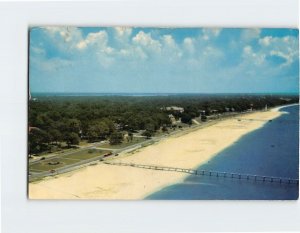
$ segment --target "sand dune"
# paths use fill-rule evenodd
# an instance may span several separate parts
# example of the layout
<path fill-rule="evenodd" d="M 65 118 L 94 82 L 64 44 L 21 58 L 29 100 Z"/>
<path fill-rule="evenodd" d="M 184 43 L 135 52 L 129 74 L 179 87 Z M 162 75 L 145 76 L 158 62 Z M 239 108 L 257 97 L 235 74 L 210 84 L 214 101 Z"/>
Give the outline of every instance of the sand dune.
<path fill-rule="evenodd" d="M 41 181 L 29 184 L 29 198 L 38 199 L 141 199 L 150 194 L 168 185 L 179 182 L 187 176 L 182 173 L 164 171 L 148 170 L 130 167 L 124 167 L 101 164 L 87 167 L 68 173 L 45 179 Z M 268 120 L 273 119 L 283 114 L 277 111 L 268 111 L 266 112 L 257 112 L 246 114 L 236 119 L 228 119 L 220 121 L 210 126 L 196 130 L 187 134 L 179 136 L 172 136 L 162 140 L 158 143 L 141 149 L 133 154 L 126 154 L 121 158 L 116 159 L 115 161 L 133 163 L 154 165 L 185 168 L 195 168 L 202 164 L 207 162 L 218 153 L 227 147 L 238 141 L 239 138 L 248 133 L 263 126 Z"/>

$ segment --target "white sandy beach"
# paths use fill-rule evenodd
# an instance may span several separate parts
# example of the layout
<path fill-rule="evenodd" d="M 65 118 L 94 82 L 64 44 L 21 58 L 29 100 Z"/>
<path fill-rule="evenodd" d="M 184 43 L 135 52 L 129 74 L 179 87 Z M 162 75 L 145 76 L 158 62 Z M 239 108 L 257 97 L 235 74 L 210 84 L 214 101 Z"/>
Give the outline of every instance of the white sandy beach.
<path fill-rule="evenodd" d="M 183 173 L 164 171 L 149 170 L 131 167 L 125 167 L 99 164 L 94 166 L 89 166 L 72 172 L 59 175 L 54 177 L 50 177 L 40 181 L 29 184 L 29 198 L 36 199 L 142 199 L 148 195 L 168 185 L 178 182 L 188 176 Z M 178 136 L 174 135 L 157 143 L 141 149 L 133 154 L 114 160 L 120 162 L 155 165 L 162 166 L 186 168 L 195 168 L 202 164 L 207 162 L 218 153 L 234 143 L 241 137 L 246 134 L 263 126 L 269 120 L 279 117 L 282 113 L 277 110 L 276 111 L 258 112 L 249 113 L 239 117 L 240 121 L 236 119 L 228 119 L 220 121 L 210 126 L 196 130 L 187 134 Z"/>

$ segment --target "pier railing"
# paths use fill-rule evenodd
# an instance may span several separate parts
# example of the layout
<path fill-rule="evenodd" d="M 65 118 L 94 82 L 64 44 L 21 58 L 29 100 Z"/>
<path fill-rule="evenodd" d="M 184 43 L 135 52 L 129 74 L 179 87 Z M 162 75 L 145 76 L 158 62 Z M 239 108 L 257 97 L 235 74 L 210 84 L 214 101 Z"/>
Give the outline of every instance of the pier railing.
<path fill-rule="evenodd" d="M 199 170 L 182 168 L 172 167 L 159 166 L 153 165 L 148 165 L 131 163 L 113 162 L 106 161 L 103 163 L 108 165 L 123 166 L 128 166 L 138 168 L 156 170 L 175 172 L 179 172 L 186 173 L 199 176 L 206 176 L 223 178 L 232 179 L 244 180 L 260 182 L 268 182 L 272 183 L 289 184 L 299 184 L 299 180 L 297 179 L 268 176 L 266 176 L 249 174 L 235 173 L 225 172 L 206 170 Z"/>

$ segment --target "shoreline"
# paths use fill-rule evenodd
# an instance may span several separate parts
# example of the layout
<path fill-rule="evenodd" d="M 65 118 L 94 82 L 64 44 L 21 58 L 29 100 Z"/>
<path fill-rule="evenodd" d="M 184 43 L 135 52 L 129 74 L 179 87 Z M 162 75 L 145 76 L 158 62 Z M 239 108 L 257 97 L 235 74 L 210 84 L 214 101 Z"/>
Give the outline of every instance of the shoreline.
<path fill-rule="evenodd" d="M 165 187 L 184 180 L 189 174 L 166 171 L 158 171 L 127 167 L 113 166 L 100 163 L 99 164 L 82 168 L 78 170 L 48 178 L 35 182 L 29 183 L 28 193 L 29 199 L 101 199 L 110 200 L 143 199 L 149 195 L 160 190 Z M 261 127 L 267 122 L 280 116 L 285 113 L 278 111 L 284 107 L 289 107 L 285 105 L 265 111 L 247 113 L 239 116 L 239 120 L 232 118 L 221 120 L 209 125 L 178 135 L 173 135 L 158 142 L 128 154 L 123 157 L 114 159 L 113 161 L 120 162 L 173 167 L 173 166 L 192 169 L 197 168 L 217 155 L 221 151 L 237 142 L 243 136 Z"/>
<path fill-rule="evenodd" d="M 283 108 L 294 106 L 296 106 L 300 104 L 298 103 L 292 103 L 294 104 L 284 105 L 272 108 L 271 111 L 278 111 L 282 109 Z"/>

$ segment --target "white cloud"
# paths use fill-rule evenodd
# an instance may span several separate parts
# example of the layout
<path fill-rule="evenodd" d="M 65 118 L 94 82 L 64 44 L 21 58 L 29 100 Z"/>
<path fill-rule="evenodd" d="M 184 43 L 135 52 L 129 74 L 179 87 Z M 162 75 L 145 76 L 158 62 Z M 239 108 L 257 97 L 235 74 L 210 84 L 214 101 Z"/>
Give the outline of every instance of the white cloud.
<path fill-rule="evenodd" d="M 249 55 L 253 54 L 252 47 L 248 45 L 249 46 L 245 46 L 243 50 L 244 54 L 248 56 Z"/>
<path fill-rule="evenodd" d="M 218 37 L 221 31 L 221 29 L 217 28 L 205 28 L 203 29 L 202 30 L 202 35 L 203 33 L 202 38 L 204 40 L 208 40 Z"/>
<path fill-rule="evenodd" d="M 285 59 L 285 60 L 289 60 L 292 58 L 288 55 L 283 53 L 284 52 L 273 50 L 271 50 L 270 53 L 270 55 L 273 55 L 281 57 Z"/>
<path fill-rule="evenodd" d="M 89 33 L 86 38 L 78 42 L 76 46 L 79 49 L 84 49 L 88 47 L 90 45 L 96 45 L 100 47 L 98 48 L 102 48 L 101 49 L 106 47 L 107 45 L 108 40 L 108 36 L 106 32 L 106 31 L 103 30 L 95 33 Z"/>
<path fill-rule="evenodd" d="M 115 34 L 115 38 L 118 40 L 122 40 L 126 39 L 126 40 L 131 36 L 132 32 L 132 28 L 128 27 L 116 27 L 114 28 Z"/>
<path fill-rule="evenodd" d="M 203 49 L 203 53 L 202 54 L 207 57 L 214 58 L 220 58 L 224 56 L 222 55 L 224 55 L 222 51 L 212 46 L 208 46 Z"/>
<path fill-rule="evenodd" d="M 259 40 L 259 44 L 262 46 L 269 46 L 271 42 L 272 38 L 271 36 L 268 36 L 264 37 L 260 39 Z"/>
<path fill-rule="evenodd" d="M 181 43 L 177 44 L 173 34 L 172 35 L 168 29 L 167 33 L 158 33 L 141 31 L 133 35 L 131 28 L 117 27 L 109 30 L 101 29 L 100 31 L 91 33 L 84 37 L 83 36 L 80 29 L 71 27 L 53 27 L 45 29 L 53 40 L 53 45 L 60 47 L 62 51 L 72 55 L 70 61 L 76 60 L 75 63 L 80 64 L 83 62 L 92 63 L 93 67 L 108 68 L 113 68 L 116 64 L 126 70 L 129 67 L 155 67 L 159 64 L 165 67 L 165 69 L 172 66 L 175 70 L 178 66 L 183 71 L 186 69 L 199 71 L 199 73 L 217 70 L 222 67 L 224 60 L 227 67 L 218 72 L 221 74 L 226 73 L 225 69 L 229 69 L 233 74 L 237 76 L 244 73 L 254 76 L 260 73 L 274 72 L 272 74 L 277 75 L 278 72 L 283 72 L 288 69 L 281 68 L 288 66 L 298 59 L 298 44 L 297 37 L 289 36 L 280 38 L 278 37 L 267 36 L 260 38 L 261 33 L 259 29 L 248 29 L 242 30 L 240 35 L 234 35 L 229 42 L 227 39 L 225 43 L 234 43 L 234 46 L 222 45 L 219 40 L 213 40 L 220 36 L 221 29 L 202 29 L 202 33 L 198 36 L 185 37 Z M 51 70 L 70 65 L 69 61 L 62 60 L 60 65 L 58 60 L 53 60 L 40 65 L 44 70 Z M 31 47 L 33 56 L 44 55 L 45 51 L 41 50 L 42 46 Z M 269 58 L 276 56 L 284 59 L 282 64 L 274 66 Z M 281 59 L 274 59 L 274 61 L 281 61 Z M 225 50 L 230 48 L 230 53 Z M 233 64 L 232 68 L 227 68 Z M 140 62 L 144 62 L 142 66 Z"/>
<path fill-rule="evenodd" d="M 195 51 L 194 39 L 190 38 L 191 37 L 186 37 L 183 41 L 183 47 L 188 53 L 193 54 Z"/>
<path fill-rule="evenodd" d="M 281 51 L 275 50 L 271 50 L 270 53 L 271 56 L 277 56 L 283 58 L 286 62 L 282 64 L 281 63 L 281 67 L 290 65 L 293 61 L 294 61 L 295 57 L 293 53 L 285 53 Z"/>
<path fill-rule="evenodd" d="M 49 73 L 56 72 L 56 73 L 61 71 L 59 70 L 64 70 L 64 69 L 73 65 L 73 62 L 69 60 L 60 58 L 55 58 L 47 59 L 44 57 L 32 57 L 31 55 L 30 62 L 32 63 L 39 69 Z"/>
<path fill-rule="evenodd" d="M 164 45 L 165 45 L 172 48 L 176 47 L 176 44 L 172 36 L 170 35 L 165 35 L 162 37 L 162 41 L 163 39 Z"/>
<path fill-rule="evenodd" d="M 101 67 L 107 68 L 113 64 L 115 60 L 115 49 L 109 46 L 108 45 L 108 35 L 106 31 L 104 30 L 100 30 L 99 32 L 91 33 L 88 34 L 85 39 L 83 39 L 76 44 L 76 47 L 79 51 L 84 52 L 90 56 L 88 57 L 94 56 L 97 61 L 103 66 Z"/>
<path fill-rule="evenodd" d="M 183 52 L 181 48 L 179 46 L 174 39 L 172 35 L 166 34 L 168 35 L 164 35 L 161 37 L 162 43 L 162 56 L 164 56 L 166 60 L 171 61 L 175 61 L 181 58 L 183 54 Z"/>
<path fill-rule="evenodd" d="M 246 42 L 248 42 L 252 40 L 257 39 L 260 37 L 261 30 L 256 28 L 252 28 L 254 29 L 243 29 L 241 33 L 241 39 Z"/>
<path fill-rule="evenodd" d="M 63 49 L 67 47 L 74 47 L 78 41 L 80 41 L 82 38 L 82 34 L 80 30 L 76 27 L 45 27 L 43 28 L 50 37 L 54 40 L 56 40 L 58 47 L 59 45 L 61 49 Z"/>
<path fill-rule="evenodd" d="M 280 66 L 287 66 L 294 62 L 298 57 L 298 39 L 295 37 L 291 36 L 279 37 L 275 37 L 267 36 L 263 38 L 262 37 L 259 41 L 260 46 L 261 44 L 261 50 L 263 51 L 270 56 L 277 56 L 282 58 L 286 60 L 287 61 Z"/>
<path fill-rule="evenodd" d="M 117 54 L 118 56 L 118 58 L 124 59 L 124 61 L 138 60 L 138 61 L 147 59 L 148 57 L 148 56 L 140 46 L 132 46 L 125 49 L 120 49 Z"/>
<path fill-rule="evenodd" d="M 78 49 L 85 49 L 87 46 L 87 44 L 85 40 L 81 40 L 83 41 L 78 42 L 76 46 Z"/>
<path fill-rule="evenodd" d="M 80 29 L 76 27 L 45 27 L 44 29 L 49 36 L 51 37 L 54 42 L 53 44 L 58 47 L 62 51 L 69 53 L 67 54 L 75 53 L 78 51 L 82 52 L 87 50 L 91 47 L 92 51 L 89 51 L 91 55 L 95 55 L 100 59 L 103 64 L 108 64 L 107 60 L 111 61 L 112 58 L 105 57 L 104 55 L 110 56 L 114 53 L 114 49 L 108 46 L 108 35 L 105 30 L 101 30 L 98 32 L 89 33 L 84 39 Z"/>
<path fill-rule="evenodd" d="M 67 30 L 67 27 L 66 27 L 50 26 L 48 27 L 40 27 L 43 29 L 50 35 L 56 35 L 54 34 L 59 33 L 63 30 Z"/>
<path fill-rule="evenodd" d="M 37 55 L 45 55 L 46 54 L 45 49 L 39 47 L 31 46 L 30 48 L 31 50 L 29 51 Z"/>
<path fill-rule="evenodd" d="M 157 40 L 155 40 L 152 38 L 150 33 L 146 33 L 142 31 L 141 31 L 133 37 L 132 40 L 135 45 L 139 45 L 143 47 L 145 50 L 150 51 L 157 53 L 160 53 L 161 51 L 161 47 L 162 47 L 161 43 Z"/>
<path fill-rule="evenodd" d="M 248 45 L 243 48 L 243 58 L 244 58 L 246 63 L 248 63 L 258 65 L 262 65 L 264 63 L 266 55 L 264 53 L 258 52 L 254 52 L 252 47 Z"/>

